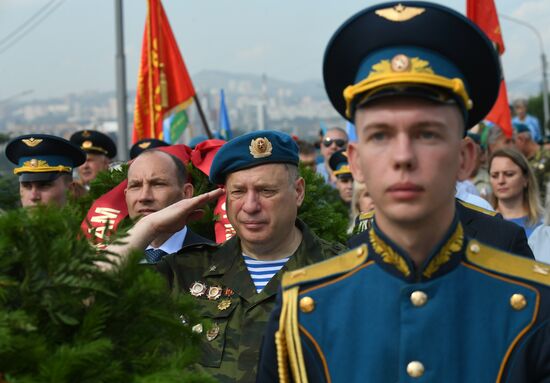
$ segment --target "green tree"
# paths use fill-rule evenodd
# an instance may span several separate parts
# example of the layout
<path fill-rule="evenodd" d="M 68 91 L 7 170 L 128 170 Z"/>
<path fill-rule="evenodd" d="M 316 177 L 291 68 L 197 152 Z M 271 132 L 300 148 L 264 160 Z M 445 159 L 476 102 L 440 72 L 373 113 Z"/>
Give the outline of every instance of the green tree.
<path fill-rule="evenodd" d="M 142 254 L 133 254 L 117 271 L 103 272 L 94 263 L 106 260 L 105 255 L 90 246 L 79 233 L 79 216 L 74 208 L 39 207 L 31 209 L 15 209 L 0 217 L 0 379 L 12 383 L 43 382 L 211 382 L 210 378 L 191 370 L 197 352 L 197 336 L 179 317 L 184 314 L 188 323 L 200 323 L 194 311 L 192 301 L 180 295 L 169 296 L 164 280 L 154 271 L 137 263 Z"/>

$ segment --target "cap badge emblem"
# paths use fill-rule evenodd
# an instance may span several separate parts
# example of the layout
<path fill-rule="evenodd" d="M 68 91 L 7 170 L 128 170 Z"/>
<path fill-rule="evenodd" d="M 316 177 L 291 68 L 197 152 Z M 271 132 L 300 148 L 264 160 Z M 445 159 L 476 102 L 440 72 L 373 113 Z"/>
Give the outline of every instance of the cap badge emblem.
<path fill-rule="evenodd" d="M 425 8 L 413 7 L 408 7 L 401 4 L 396 5 L 396 6 L 375 11 L 377 15 L 386 19 L 390 21 L 397 22 L 402 22 L 410 20 L 415 17 L 425 12 Z"/>
<path fill-rule="evenodd" d="M 49 165 L 46 161 L 42 160 L 34 159 L 30 159 L 32 160 L 26 161 L 23 164 L 23 166 L 27 167 L 31 167 L 35 168 L 40 167 L 48 167 Z"/>
<path fill-rule="evenodd" d="M 91 141 L 87 140 L 82 143 L 82 148 L 88 149 L 86 148 L 91 148 L 93 145 Z"/>
<path fill-rule="evenodd" d="M 87 138 L 91 136 L 91 133 L 89 131 L 85 130 L 84 130 L 81 135 L 82 137 Z"/>
<path fill-rule="evenodd" d="M 252 140 L 249 147 L 250 153 L 254 158 L 263 158 L 268 157 L 272 155 L 272 145 L 270 141 L 265 137 L 260 137 Z"/>
<path fill-rule="evenodd" d="M 142 142 L 144 143 L 140 143 L 138 146 L 142 149 L 147 149 L 151 144 L 151 142 Z"/>
<path fill-rule="evenodd" d="M 36 139 L 32 137 L 28 139 L 22 139 L 22 142 L 29 147 L 35 147 L 40 144 L 43 140 L 41 139 Z"/>
<path fill-rule="evenodd" d="M 391 67 L 392 71 L 397 72 L 402 72 L 409 71 L 411 66 L 411 63 L 409 59 L 406 55 L 402 54 L 397 54 L 399 55 L 394 56 L 391 61 Z"/>

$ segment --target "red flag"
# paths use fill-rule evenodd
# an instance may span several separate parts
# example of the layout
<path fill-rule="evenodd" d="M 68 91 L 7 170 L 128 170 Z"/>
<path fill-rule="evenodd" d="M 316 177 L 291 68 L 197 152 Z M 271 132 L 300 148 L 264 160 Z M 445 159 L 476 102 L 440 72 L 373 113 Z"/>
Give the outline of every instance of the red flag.
<path fill-rule="evenodd" d="M 504 54 L 505 48 L 498 17 L 497 11 L 493 0 L 467 0 L 467 16 L 482 29 L 495 45 L 500 55 Z M 500 126 L 506 136 L 511 138 L 512 134 L 512 119 L 508 101 L 506 85 L 502 77 L 498 97 L 491 111 L 486 117 L 486 119 Z"/>
<path fill-rule="evenodd" d="M 170 137 L 164 137 L 163 130 L 163 120 L 168 116 L 184 109 L 192 102 L 195 91 L 163 7 L 160 0 L 148 0 L 148 11 L 143 40 L 141 62 L 138 79 L 134 117 L 133 142 L 146 138 L 164 139 L 171 143 Z"/>

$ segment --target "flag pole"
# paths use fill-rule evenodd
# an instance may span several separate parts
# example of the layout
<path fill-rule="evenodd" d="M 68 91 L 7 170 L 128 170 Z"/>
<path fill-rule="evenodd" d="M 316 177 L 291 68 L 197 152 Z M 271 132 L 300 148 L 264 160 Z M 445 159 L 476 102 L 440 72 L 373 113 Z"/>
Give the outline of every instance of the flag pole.
<path fill-rule="evenodd" d="M 118 138 L 118 152 L 119 160 L 124 161 L 128 160 L 129 156 L 128 151 L 127 104 L 126 84 L 125 61 L 124 47 L 123 26 L 123 7 L 122 0 L 115 0 L 115 12 L 116 34 L 116 79 L 117 101 Z"/>
<path fill-rule="evenodd" d="M 213 139 L 214 138 L 210 130 L 206 119 L 201 105 L 198 97 L 196 93 L 195 93 L 193 97 L 198 109 L 199 115 L 208 138 Z"/>

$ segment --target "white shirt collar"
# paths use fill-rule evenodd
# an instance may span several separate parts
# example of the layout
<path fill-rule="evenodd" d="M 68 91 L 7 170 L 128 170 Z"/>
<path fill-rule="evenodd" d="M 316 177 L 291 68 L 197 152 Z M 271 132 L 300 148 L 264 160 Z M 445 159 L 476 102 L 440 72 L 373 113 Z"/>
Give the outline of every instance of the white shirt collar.
<path fill-rule="evenodd" d="M 187 225 L 183 229 L 175 233 L 169 238 L 158 248 L 164 251 L 168 254 L 176 253 L 181 249 L 187 233 Z M 157 249 L 150 245 L 146 249 Z"/>

